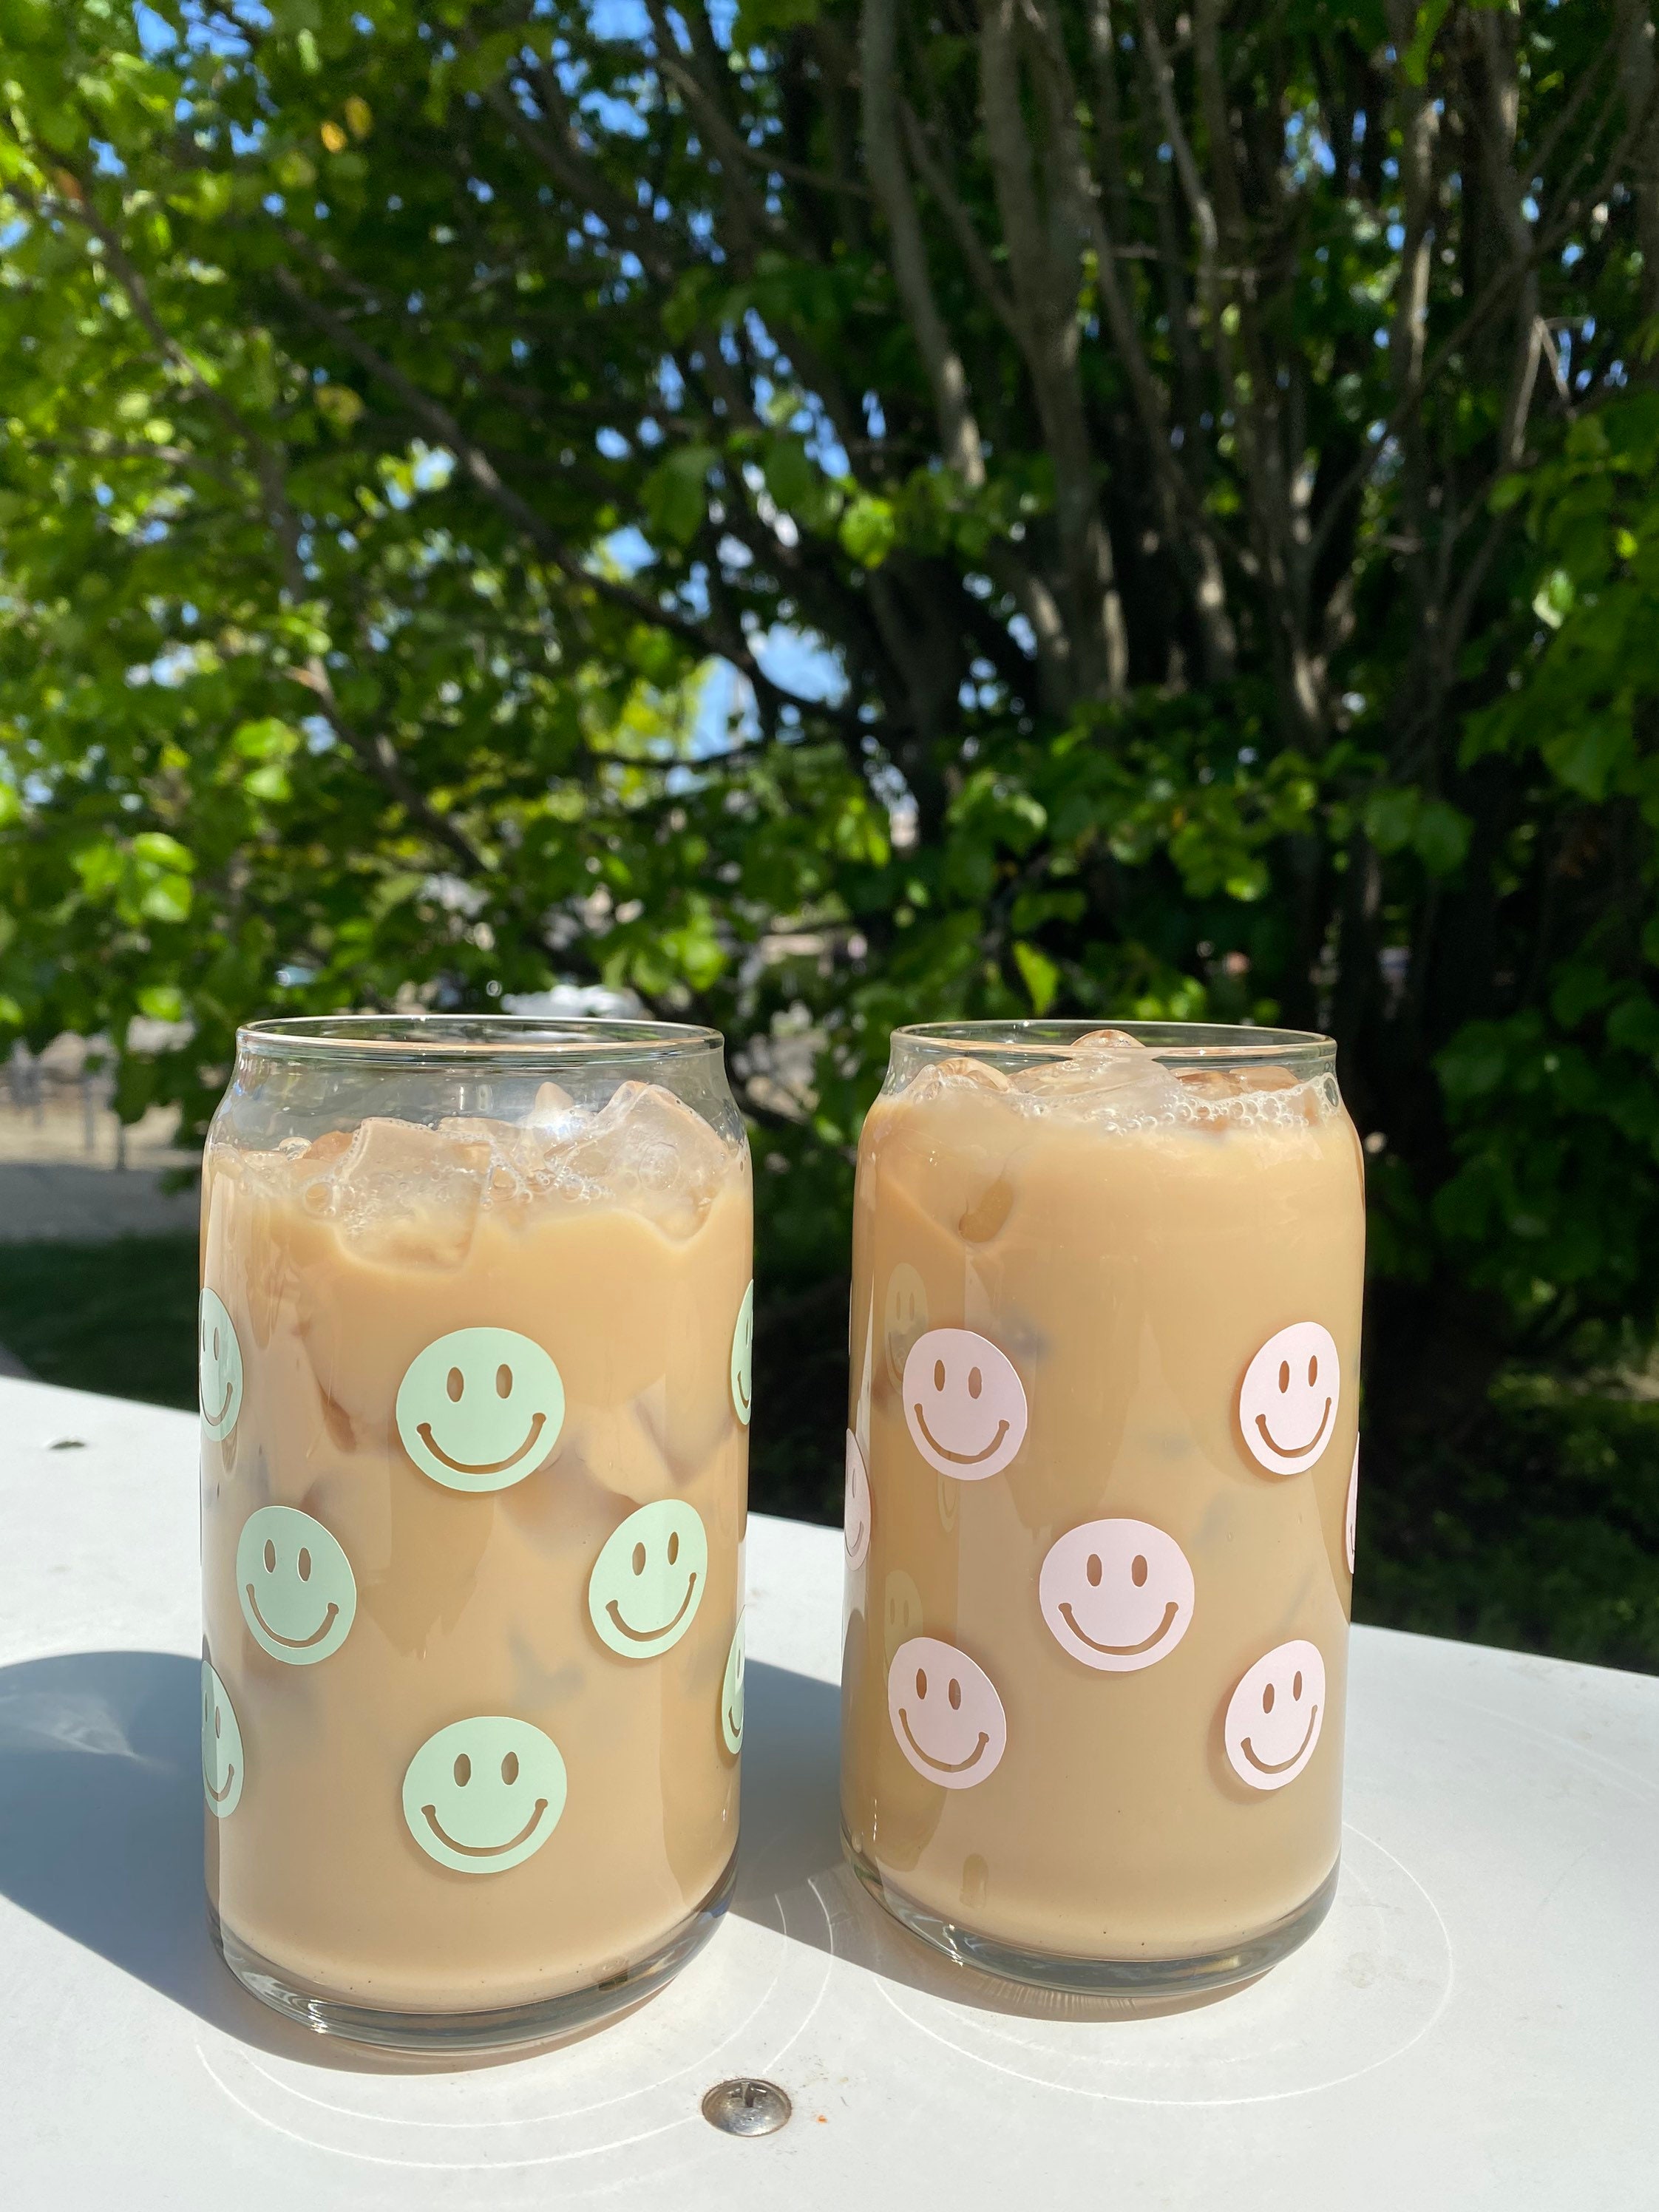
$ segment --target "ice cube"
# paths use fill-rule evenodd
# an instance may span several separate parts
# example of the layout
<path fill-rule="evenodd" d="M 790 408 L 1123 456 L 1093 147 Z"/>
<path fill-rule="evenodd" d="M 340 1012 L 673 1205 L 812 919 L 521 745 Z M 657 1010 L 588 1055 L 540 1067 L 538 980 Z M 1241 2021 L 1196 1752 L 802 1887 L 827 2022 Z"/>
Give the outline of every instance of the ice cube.
<path fill-rule="evenodd" d="M 1061 1111 L 1122 1127 L 1175 1117 L 1182 1095 L 1158 1056 L 1137 1044 L 1126 1048 L 1102 1047 L 1022 1071 L 1014 1079 L 1014 1087 L 1030 1112 Z"/>
<path fill-rule="evenodd" d="M 465 1258 L 495 1160 L 492 1145 L 479 1138 L 388 1118 L 371 1117 L 362 1122 L 331 1179 L 331 1215 L 345 1243 L 360 1256 L 382 1263 L 455 1267 Z"/>
<path fill-rule="evenodd" d="M 966 1055 L 955 1055 L 924 1066 L 897 1095 L 908 1105 L 925 1104 L 944 1096 L 960 1096 L 966 1091 L 1005 1092 L 1010 1089 L 1009 1077 L 996 1066 Z"/>
<path fill-rule="evenodd" d="M 651 1218 L 671 1235 L 688 1237 L 700 1226 L 722 1181 L 732 1171 L 736 1155 L 695 1110 L 663 1086 L 629 1081 L 621 1085 L 605 1107 L 582 1124 L 576 1137 L 552 1155 L 561 1188 L 595 1200 L 614 1202 Z"/>
<path fill-rule="evenodd" d="M 563 1086 L 550 1080 L 540 1084 L 525 1124 L 527 1128 L 556 1135 L 562 1134 L 581 1119 L 581 1110 Z"/>
<path fill-rule="evenodd" d="M 1074 1053 L 1086 1056 L 1105 1051 L 1128 1049 L 1139 1051 L 1145 1049 L 1142 1041 L 1119 1029 L 1103 1028 L 1086 1033 L 1074 1041 L 1072 1048 Z"/>

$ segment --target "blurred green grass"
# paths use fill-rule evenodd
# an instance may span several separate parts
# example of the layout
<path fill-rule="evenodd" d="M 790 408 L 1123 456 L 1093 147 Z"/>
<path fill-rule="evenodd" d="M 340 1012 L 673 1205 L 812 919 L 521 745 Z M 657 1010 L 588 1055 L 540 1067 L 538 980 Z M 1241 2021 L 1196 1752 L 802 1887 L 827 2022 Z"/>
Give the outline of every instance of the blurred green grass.
<path fill-rule="evenodd" d="M 1659 1401 L 1627 1378 L 1599 1384 L 1519 1368 L 1499 1376 L 1478 1435 L 1431 1449 L 1407 1468 L 1363 1468 L 1355 1615 L 1364 1621 L 1644 1671 L 1659 1673 Z M 171 1236 L 83 1246 L 53 1243 L 0 1247 L 0 1339 L 45 1382 L 174 1406 L 194 1405 L 196 1240 Z M 751 1504 L 757 1509 L 833 1524 L 840 1520 L 846 1378 L 844 1285 L 833 1282 L 759 1307 L 756 1349 L 757 1418 L 751 1435 Z"/>
<path fill-rule="evenodd" d="M 0 1341 L 44 1382 L 176 1407 L 194 1407 L 198 1246 L 193 1234 L 129 1237 L 90 1245 L 52 1242 L 0 1245 Z"/>

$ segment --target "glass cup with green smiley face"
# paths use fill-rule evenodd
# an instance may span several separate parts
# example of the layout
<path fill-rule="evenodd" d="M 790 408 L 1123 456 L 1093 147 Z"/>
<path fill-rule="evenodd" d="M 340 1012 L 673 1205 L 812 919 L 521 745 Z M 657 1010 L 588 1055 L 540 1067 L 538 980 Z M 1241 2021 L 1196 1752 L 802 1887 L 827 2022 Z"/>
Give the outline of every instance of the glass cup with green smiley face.
<path fill-rule="evenodd" d="M 337 1017 L 246 1029 L 204 1164 L 204 1281 L 199 1323 L 205 1633 L 202 1760 L 213 1926 L 226 1962 L 259 1997 L 311 2027 L 395 2047 L 459 2051 L 540 2039 L 638 2002 L 708 1938 L 732 1883 L 743 1718 L 742 1565 L 753 1332 L 750 1167 L 714 1034 L 671 1024 Z"/>

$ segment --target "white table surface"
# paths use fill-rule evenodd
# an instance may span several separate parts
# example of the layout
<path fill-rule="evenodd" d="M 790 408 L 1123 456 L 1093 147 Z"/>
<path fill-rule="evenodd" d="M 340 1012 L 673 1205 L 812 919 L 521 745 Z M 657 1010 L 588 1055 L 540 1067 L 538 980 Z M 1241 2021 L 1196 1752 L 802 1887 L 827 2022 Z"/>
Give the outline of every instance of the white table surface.
<path fill-rule="evenodd" d="M 299 2032 L 245 1996 L 210 1952 L 201 1908 L 195 1422 L 187 1415 L 0 1379 L 0 2199 L 21 2208 L 210 2208 L 214 2212 L 543 2206 L 607 2198 L 665 2212 L 759 2206 L 1069 2207 L 1425 2212 L 1659 2203 L 1659 1680 L 1370 1630 L 1354 1637 L 1344 1875 L 1331 1917 L 1301 1954 L 1248 1990 L 1197 2010 L 1156 2018 L 1048 2017 L 934 1963 L 859 1896 L 838 1861 L 835 1776 L 842 1553 L 834 1532 L 752 1518 L 742 1878 L 726 1924 L 674 1984 L 627 2020 L 558 2051 L 453 2071 L 416 2071 Z M 763 2141 L 723 2137 L 699 2116 L 702 2090 L 734 2072 L 775 2077 L 795 2100 L 792 2124 Z"/>

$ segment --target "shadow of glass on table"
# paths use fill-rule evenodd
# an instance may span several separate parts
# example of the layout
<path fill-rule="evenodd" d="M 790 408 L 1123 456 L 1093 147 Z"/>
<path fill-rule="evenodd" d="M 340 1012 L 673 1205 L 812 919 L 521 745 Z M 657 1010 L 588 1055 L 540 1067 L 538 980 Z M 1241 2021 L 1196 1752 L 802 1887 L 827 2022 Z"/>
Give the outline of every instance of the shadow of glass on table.
<path fill-rule="evenodd" d="M 218 2029 L 255 2048 L 325 2067 L 391 2071 L 377 2053 L 303 2033 L 248 1996 L 218 1959 L 209 1936 L 204 1890 L 198 1662 L 177 1654 L 108 1650 L 43 1658 L 0 1668 L 0 1894 Z"/>
<path fill-rule="evenodd" d="M 208 1935 L 203 1893 L 198 1663 L 179 1654 L 117 1650 L 64 1655 L 0 1668 L 0 1895 L 245 2045 L 336 2071 L 401 2073 L 507 2063 L 513 2051 L 428 2063 L 304 2033 L 251 1998 L 219 1960 Z M 1122 2017 L 1124 2008 L 1046 1998 L 939 1958 L 873 1905 L 842 1862 L 838 1804 L 839 1692 L 834 1685 L 757 1662 L 748 1670 L 742 1849 L 733 1912 L 889 1980 L 981 2009 L 1052 2019 Z"/>

